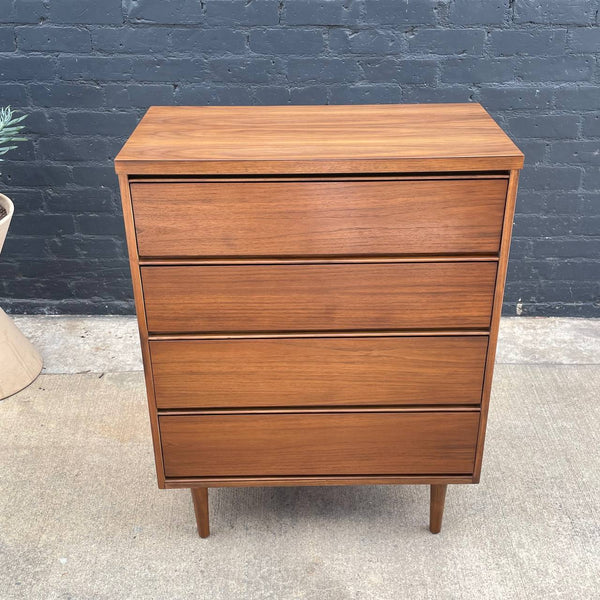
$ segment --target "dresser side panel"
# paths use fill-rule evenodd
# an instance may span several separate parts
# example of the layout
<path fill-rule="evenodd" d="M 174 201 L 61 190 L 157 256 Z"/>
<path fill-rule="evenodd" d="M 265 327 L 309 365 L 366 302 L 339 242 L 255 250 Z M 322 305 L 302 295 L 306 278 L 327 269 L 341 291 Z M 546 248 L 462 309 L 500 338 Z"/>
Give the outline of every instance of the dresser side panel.
<path fill-rule="evenodd" d="M 519 175 L 519 170 L 513 170 L 510 175 L 503 226 L 499 260 L 496 278 L 489 339 L 483 390 L 480 421 L 474 473 L 474 484 L 479 482 L 482 464 L 484 445 L 495 360 L 497 343 L 508 263 Z"/>
<path fill-rule="evenodd" d="M 133 213 L 128 179 L 127 175 L 119 175 L 119 182 L 122 204 L 132 281 L 143 363 L 154 455 L 159 488 L 165 488 L 164 468 L 161 441 L 156 406 L 148 339 L 148 334 L 143 292 L 135 232 Z"/>

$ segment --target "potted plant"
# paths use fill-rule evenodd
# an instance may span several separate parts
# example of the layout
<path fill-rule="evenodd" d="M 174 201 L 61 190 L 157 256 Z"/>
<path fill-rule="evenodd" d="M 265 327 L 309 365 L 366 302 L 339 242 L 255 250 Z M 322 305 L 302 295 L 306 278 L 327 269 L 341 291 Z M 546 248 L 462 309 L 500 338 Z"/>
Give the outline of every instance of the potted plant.
<path fill-rule="evenodd" d="M 42 360 L 40 354 L 18 329 L 5 312 L 0 307 L 0 400 L 13 394 L 30 384 L 40 373 L 42 366 Z M 26 115 L 15 117 L 10 107 L 0 108 L 0 157 L 16 147 L 15 143 L 26 140 L 19 134 L 24 126 L 19 124 L 25 119 Z M 8 197 L 0 193 L 0 253 L 4 243 L 8 229 L 14 210 L 14 205 Z"/>

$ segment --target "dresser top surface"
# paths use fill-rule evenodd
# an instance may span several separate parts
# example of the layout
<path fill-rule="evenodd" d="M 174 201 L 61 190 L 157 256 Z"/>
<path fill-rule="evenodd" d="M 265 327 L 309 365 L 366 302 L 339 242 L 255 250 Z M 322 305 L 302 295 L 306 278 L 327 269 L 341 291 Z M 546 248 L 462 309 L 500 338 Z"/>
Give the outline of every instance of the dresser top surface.
<path fill-rule="evenodd" d="M 480 104 L 463 104 L 283 106 L 226 107 L 222 106 L 174 107 L 152 106 L 115 159 L 117 172 L 131 174 L 252 174 L 452 171 L 520 169 L 524 156 Z"/>

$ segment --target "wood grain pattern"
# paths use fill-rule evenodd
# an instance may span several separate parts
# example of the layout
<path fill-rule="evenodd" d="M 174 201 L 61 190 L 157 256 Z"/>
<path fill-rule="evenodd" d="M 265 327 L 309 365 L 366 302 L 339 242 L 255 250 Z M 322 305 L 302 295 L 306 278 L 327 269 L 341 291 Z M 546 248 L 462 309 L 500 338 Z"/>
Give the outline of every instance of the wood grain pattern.
<path fill-rule="evenodd" d="M 496 271 L 496 262 L 471 263 L 410 263 L 267 266 L 141 267 L 148 329 L 155 333 L 183 332 L 240 331 L 374 330 L 424 328 L 488 328 Z"/>
<path fill-rule="evenodd" d="M 209 512 L 208 487 L 192 487 L 191 491 L 198 533 L 201 538 L 206 538 L 210 535 L 209 518 Z"/>
<path fill-rule="evenodd" d="M 131 201 L 129 190 L 129 185 L 127 177 L 119 174 L 119 182 L 125 226 L 127 245 L 132 279 L 135 307 L 137 318 L 144 372 L 146 392 L 154 454 L 155 463 L 159 488 L 164 488 L 165 484 L 160 435 L 157 416 L 148 341 L 148 334 L 144 301 L 137 251 Z"/>
<path fill-rule="evenodd" d="M 307 338 L 166 341 L 150 341 L 150 347 L 157 408 L 247 407 L 424 404 L 476 404 L 480 402 L 488 337 L 473 336 L 469 337 Z"/>
<path fill-rule="evenodd" d="M 345 414 L 308 414 L 163 416 L 159 417 L 167 477 L 206 476 L 287 475 L 434 474 L 468 474 L 473 470 L 479 413 L 371 413 Z"/>
<path fill-rule="evenodd" d="M 377 476 L 359 475 L 331 476 L 280 476 L 260 477 L 256 476 L 250 477 L 216 477 L 200 478 L 196 477 L 178 478 L 166 478 L 165 483 L 165 488 L 172 489 L 192 488 L 196 486 L 221 487 L 252 487 L 273 486 L 277 487 L 290 486 L 326 486 L 349 485 L 404 485 L 469 484 L 473 483 L 473 475 L 381 475 Z"/>
<path fill-rule="evenodd" d="M 219 183 L 131 183 L 131 190 L 140 256 L 156 257 L 209 256 L 308 256 L 493 253 L 498 253 L 507 183 L 504 179 L 459 180 L 381 181 L 328 181 L 238 183 L 230 180 Z"/>
<path fill-rule="evenodd" d="M 447 484 L 479 482 L 518 176 L 524 157 L 480 105 L 472 104 L 273 107 L 152 107 L 116 158 L 138 319 L 159 488 L 192 487 L 199 534 L 209 535 L 207 486 L 398 484 L 431 484 L 431 532 L 440 531 Z"/>
<path fill-rule="evenodd" d="M 504 294 L 504 290 L 507 270 L 516 200 L 519 177 L 519 171 L 511 171 L 507 199 L 501 244 L 500 259 L 497 273 L 491 320 L 489 348 L 487 356 L 482 399 L 482 408 L 474 476 L 475 483 L 479 482 L 482 464 L 487 421 L 495 361 L 498 335 Z"/>
<path fill-rule="evenodd" d="M 478 103 L 462 104 L 318 106 L 190 107 L 151 107 L 116 158 L 116 171 L 131 174 L 262 174 L 427 172 L 519 169 L 523 163 L 523 154 Z"/>
<path fill-rule="evenodd" d="M 446 493 L 447 489 L 447 485 L 443 484 L 432 484 L 430 487 L 430 531 L 435 534 L 439 533 L 441 530 Z"/>

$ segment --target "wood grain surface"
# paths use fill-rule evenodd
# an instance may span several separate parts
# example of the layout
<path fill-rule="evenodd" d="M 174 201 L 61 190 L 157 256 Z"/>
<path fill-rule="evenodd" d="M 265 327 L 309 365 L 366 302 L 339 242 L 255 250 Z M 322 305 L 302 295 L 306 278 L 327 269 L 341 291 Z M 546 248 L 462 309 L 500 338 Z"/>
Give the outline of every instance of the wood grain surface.
<path fill-rule="evenodd" d="M 131 190 L 139 253 L 145 257 L 284 256 L 311 256 L 494 253 L 498 253 L 507 185 L 506 179 L 376 181 L 367 179 L 360 181 L 250 182 L 225 181 L 218 183 L 131 183 Z"/>
<path fill-rule="evenodd" d="M 443 474 L 467 474 L 473 471 L 479 412 L 451 413 L 364 413 L 341 414 L 203 415 L 159 417 L 166 477 L 277 475 Z"/>
<path fill-rule="evenodd" d="M 488 336 L 454 337 L 437 337 L 341 338 L 305 338 L 150 341 L 150 349 L 157 408 L 247 407 L 424 404 L 476 404 L 480 403 Z"/>
<path fill-rule="evenodd" d="M 477 102 L 467 104 L 283 106 L 228 107 L 218 106 L 186 107 L 151 107 L 115 159 L 116 171 L 129 174 L 254 174 L 427 172 L 519 169 L 523 163 L 523 155 L 483 108 Z"/>
<path fill-rule="evenodd" d="M 519 176 L 519 171 L 511 171 L 509 183 L 501 244 L 500 257 L 496 280 L 491 319 L 489 350 L 487 355 L 482 398 L 481 417 L 479 431 L 477 451 L 474 473 L 475 483 L 479 482 L 482 465 L 488 413 L 491 394 L 497 344 L 500 322 L 511 241 L 513 221 L 514 217 Z"/>
<path fill-rule="evenodd" d="M 428 328 L 487 328 L 489 324 L 496 271 L 496 262 L 471 263 L 411 263 L 311 265 L 141 267 L 148 327 L 150 332 L 273 331 L 362 330 Z"/>

